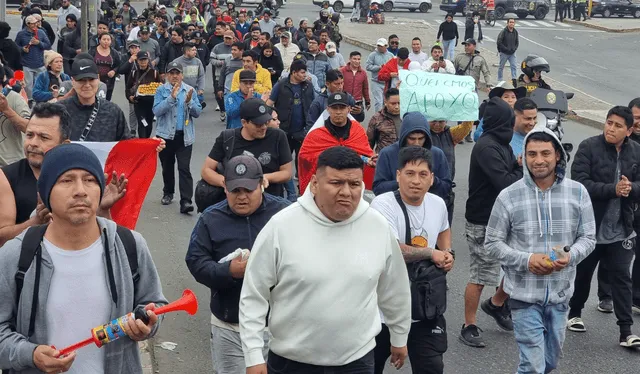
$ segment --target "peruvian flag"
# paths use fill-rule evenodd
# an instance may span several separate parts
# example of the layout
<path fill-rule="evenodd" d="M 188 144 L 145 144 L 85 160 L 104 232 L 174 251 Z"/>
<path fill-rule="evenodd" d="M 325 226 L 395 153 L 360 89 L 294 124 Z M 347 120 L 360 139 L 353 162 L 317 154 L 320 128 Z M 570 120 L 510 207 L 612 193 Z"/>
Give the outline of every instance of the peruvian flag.
<path fill-rule="evenodd" d="M 155 175 L 157 166 L 157 154 L 156 149 L 159 144 L 159 140 L 153 139 L 132 139 L 118 142 L 78 142 L 95 153 L 103 166 L 104 172 L 108 175 L 107 184 L 111 181 L 111 176 L 114 171 L 119 175 L 124 174 L 128 181 L 125 196 L 111 208 L 112 219 L 118 224 L 133 230 L 136 225 L 140 212 L 143 203 L 151 183 Z"/>

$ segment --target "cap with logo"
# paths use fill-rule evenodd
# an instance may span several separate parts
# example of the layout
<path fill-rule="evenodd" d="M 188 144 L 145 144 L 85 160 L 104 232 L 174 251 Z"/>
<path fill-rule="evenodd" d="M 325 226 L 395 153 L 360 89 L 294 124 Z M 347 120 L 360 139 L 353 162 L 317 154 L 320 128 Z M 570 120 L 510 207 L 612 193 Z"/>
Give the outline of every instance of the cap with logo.
<path fill-rule="evenodd" d="M 262 167 L 260 163 L 255 157 L 247 155 L 239 155 L 230 159 L 225 165 L 225 169 L 224 176 L 226 189 L 231 192 L 239 188 L 243 188 L 252 191 L 257 189 L 263 176 Z"/>
<path fill-rule="evenodd" d="M 198 40 L 204 38 L 202 37 L 202 33 L 199 31 L 194 31 L 196 32 L 192 32 L 190 36 L 190 39 L 195 40 L 193 39 Z"/>
<path fill-rule="evenodd" d="M 140 46 L 140 42 L 137 40 L 131 40 L 133 41 L 129 41 L 128 47 L 131 48 L 133 46 L 141 47 Z"/>
<path fill-rule="evenodd" d="M 179 63 L 174 61 L 174 62 L 169 63 L 166 68 L 166 72 L 168 73 L 174 70 L 176 70 L 181 73 L 182 73 L 183 69 L 182 65 Z"/>
<path fill-rule="evenodd" d="M 166 9 L 166 6 L 165 5 L 161 5 L 157 8 L 160 9 Z"/>
<path fill-rule="evenodd" d="M 137 58 L 138 60 L 145 59 L 149 59 L 149 53 L 146 51 L 139 51 L 137 54 Z"/>
<path fill-rule="evenodd" d="M 246 70 L 242 70 L 239 75 L 239 80 L 242 81 L 251 81 L 255 82 L 256 80 L 256 74 L 254 71 L 248 70 L 244 69 Z"/>
<path fill-rule="evenodd" d="M 377 46 L 387 46 L 388 44 L 387 40 L 384 38 L 379 38 L 376 43 Z"/>
<path fill-rule="evenodd" d="M 266 123 L 272 119 L 271 112 L 264 101 L 258 98 L 249 98 L 241 103 L 240 108 L 240 118 L 258 125 L 262 125 Z"/>
<path fill-rule="evenodd" d="M 87 79 L 85 78 L 94 79 L 99 79 L 98 68 L 94 61 L 90 59 L 80 59 L 76 58 L 72 66 L 71 72 L 71 76 L 76 80 Z"/>
<path fill-rule="evenodd" d="M 291 39 L 291 33 L 288 31 L 284 31 L 280 36 L 281 40 L 283 38 Z"/>
<path fill-rule="evenodd" d="M 146 17 L 143 15 L 141 15 L 137 17 L 137 20 L 140 21 L 146 21 Z"/>
<path fill-rule="evenodd" d="M 139 30 L 139 34 L 150 33 L 150 30 L 148 26 L 146 25 L 142 25 L 144 26 L 141 26 Z"/>
<path fill-rule="evenodd" d="M 477 44 L 475 39 L 471 38 L 469 38 L 465 40 L 462 44 L 463 45 L 465 45 L 470 44 L 475 45 Z"/>
<path fill-rule="evenodd" d="M 326 51 L 329 52 L 337 52 L 337 48 L 335 43 L 333 42 L 328 42 L 326 45 Z"/>
<path fill-rule="evenodd" d="M 338 105 L 343 106 L 349 106 L 348 98 L 346 93 L 342 92 L 337 92 L 332 94 L 331 94 L 328 99 L 328 105 L 329 107 Z"/>

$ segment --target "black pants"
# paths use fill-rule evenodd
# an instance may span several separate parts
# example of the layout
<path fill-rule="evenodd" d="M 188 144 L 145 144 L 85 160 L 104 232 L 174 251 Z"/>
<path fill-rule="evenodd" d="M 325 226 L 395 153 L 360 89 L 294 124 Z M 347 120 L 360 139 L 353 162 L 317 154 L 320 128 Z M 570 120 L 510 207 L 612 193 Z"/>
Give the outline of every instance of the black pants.
<path fill-rule="evenodd" d="M 138 138 L 150 138 L 153 128 L 153 121 L 154 117 L 153 108 L 153 101 L 141 100 L 134 104 L 134 108 L 137 120 L 138 126 Z M 147 126 L 144 126 L 143 119 L 147 124 Z"/>
<path fill-rule="evenodd" d="M 413 374 L 442 374 L 444 369 L 443 356 L 447 349 L 447 344 L 446 321 L 443 315 L 431 321 L 422 321 L 412 323 L 407 343 L 408 353 Z M 388 327 L 383 324 L 381 333 L 376 337 L 376 346 L 374 350 L 375 356 L 375 374 L 382 374 L 385 368 L 387 359 L 390 357 L 390 335 Z"/>
<path fill-rule="evenodd" d="M 556 3 L 555 17 L 554 22 L 557 22 L 558 18 L 559 18 L 561 22 L 564 20 L 565 5 L 564 3 L 560 4 Z"/>
<path fill-rule="evenodd" d="M 565 18 L 572 18 L 572 12 L 571 12 L 573 5 L 571 2 L 567 2 L 564 7 L 565 14 Z"/>
<path fill-rule="evenodd" d="M 449 226 L 452 227 L 452 222 L 454 210 L 455 196 L 455 192 L 452 190 L 450 194 L 449 200 L 446 202 L 447 204 L 448 218 Z"/>
<path fill-rule="evenodd" d="M 635 259 L 632 266 L 632 299 L 634 305 L 640 305 L 640 248 L 639 241 L 636 241 L 635 250 Z M 609 272 L 605 265 L 601 262 L 598 268 L 598 296 L 599 300 L 612 299 L 611 288 L 609 280 Z"/>
<path fill-rule="evenodd" d="M 298 158 L 299 154 L 302 144 L 302 140 L 296 140 L 291 134 L 287 134 L 287 136 L 289 147 L 292 153 L 293 153 L 295 152 L 295 156 L 294 161 L 296 170 L 296 174 L 297 176 L 298 164 Z"/>
<path fill-rule="evenodd" d="M 624 241 L 607 244 L 598 244 L 593 252 L 577 266 L 577 272 L 575 280 L 575 290 L 570 302 L 569 318 L 579 317 L 589 296 L 591 280 L 598 262 L 604 263 L 608 272 L 608 276 L 611 287 L 614 310 L 621 334 L 629 334 L 633 323 L 632 312 L 632 284 L 629 269 L 634 253 L 633 248 L 636 242 L 635 238 L 628 241 Z"/>
<path fill-rule="evenodd" d="M 341 366 L 320 366 L 302 363 L 287 359 L 270 351 L 268 355 L 267 363 L 268 369 L 268 374 L 374 374 L 374 355 L 372 350 L 361 358 L 348 364 Z"/>
<path fill-rule="evenodd" d="M 218 97 L 217 92 L 217 87 L 219 83 L 219 81 L 216 76 L 216 68 L 212 68 L 212 78 L 214 90 L 214 96 L 218 105 L 220 108 L 220 112 L 225 112 L 224 98 L 224 94 L 221 99 Z M 220 79 L 225 79 L 225 77 L 220 77 Z"/>
<path fill-rule="evenodd" d="M 184 146 L 184 131 L 176 131 L 175 135 L 173 140 L 165 139 L 166 143 L 166 148 L 159 153 L 161 163 L 164 186 L 163 190 L 164 194 L 174 194 L 175 186 L 175 172 L 174 168 L 175 162 L 177 159 L 179 179 L 180 202 L 186 202 L 191 203 L 193 194 L 193 179 L 190 170 L 190 162 L 192 151 L 192 146 Z"/>
<path fill-rule="evenodd" d="M 365 118 L 365 109 L 363 106 L 362 112 L 358 114 L 352 114 L 352 115 L 356 121 L 360 122 L 362 125 Z"/>
<path fill-rule="evenodd" d="M 586 5 L 584 4 L 577 4 L 576 9 L 575 7 L 574 14 L 575 20 L 578 20 L 579 22 L 581 15 L 584 21 L 587 17 L 586 14 Z"/>

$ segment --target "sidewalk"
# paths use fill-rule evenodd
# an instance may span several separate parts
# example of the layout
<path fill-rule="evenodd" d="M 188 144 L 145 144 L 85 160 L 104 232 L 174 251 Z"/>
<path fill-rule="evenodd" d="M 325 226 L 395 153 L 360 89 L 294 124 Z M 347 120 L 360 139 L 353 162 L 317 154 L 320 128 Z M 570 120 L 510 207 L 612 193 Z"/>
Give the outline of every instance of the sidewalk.
<path fill-rule="evenodd" d="M 599 15 L 596 15 L 586 21 L 576 21 L 569 19 L 564 20 L 565 23 L 573 24 L 609 32 L 618 33 L 640 32 L 640 20 L 629 17 L 620 18 L 616 16 L 611 18 L 604 18 Z"/>
<path fill-rule="evenodd" d="M 423 43 L 423 51 L 429 53 L 431 47 L 436 39 L 437 29 L 421 20 L 397 18 L 382 25 L 375 25 L 346 22 L 340 22 L 340 28 L 344 42 L 354 45 L 369 51 L 373 51 L 378 38 L 394 34 L 398 35 L 402 45 L 406 47 L 415 36 L 419 36 Z M 607 112 L 612 105 L 602 100 L 580 92 L 567 84 L 545 77 L 554 89 L 570 92 L 574 92 L 575 96 L 570 102 L 571 109 L 578 115 L 570 118 L 582 123 L 600 128 L 605 119 Z M 489 65 L 493 85 L 497 76 L 497 68 L 499 60 L 495 50 L 495 44 L 478 44 L 478 49 Z M 456 54 L 465 52 L 460 42 L 456 49 Z"/>

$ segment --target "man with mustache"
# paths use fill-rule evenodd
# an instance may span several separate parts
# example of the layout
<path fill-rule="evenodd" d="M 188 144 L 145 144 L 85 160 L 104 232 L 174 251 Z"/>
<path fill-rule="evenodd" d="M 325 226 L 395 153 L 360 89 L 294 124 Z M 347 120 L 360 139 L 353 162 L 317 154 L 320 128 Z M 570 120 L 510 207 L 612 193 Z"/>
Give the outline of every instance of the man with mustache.
<path fill-rule="evenodd" d="M 69 137 L 71 132 L 71 117 L 62 104 L 42 103 L 34 106 L 31 118 L 26 127 L 24 142 L 24 148 L 25 158 L 4 167 L 0 170 L 0 232 L 0 247 L 29 227 L 50 222 L 51 215 L 38 196 L 36 185 L 40 174 L 45 153 L 61 144 L 70 143 Z M 122 174 L 119 178 L 115 174 L 111 182 L 106 188 L 100 206 L 99 215 L 108 216 L 109 209 L 120 199 L 124 196 L 127 181 Z"/>

